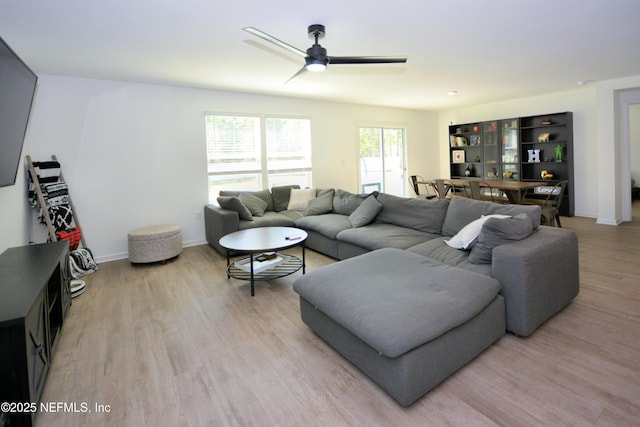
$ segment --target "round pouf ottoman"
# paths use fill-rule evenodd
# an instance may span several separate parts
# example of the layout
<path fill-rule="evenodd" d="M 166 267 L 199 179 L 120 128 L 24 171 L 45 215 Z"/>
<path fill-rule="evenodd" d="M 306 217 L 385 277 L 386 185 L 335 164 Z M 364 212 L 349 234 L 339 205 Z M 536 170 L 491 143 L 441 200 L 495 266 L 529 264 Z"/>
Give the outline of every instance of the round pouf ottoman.
<path fill-rule="evenodd" d="M 168 259 L 178 256 L 182 251 L 182 235 L 180 226 L 172 224 L 162 224 L 143 227 L 132 230 L 128 233 L 128 259 L 132 264 L 141 263 L 150 263 L 160 261 L 164 264 Z"/>

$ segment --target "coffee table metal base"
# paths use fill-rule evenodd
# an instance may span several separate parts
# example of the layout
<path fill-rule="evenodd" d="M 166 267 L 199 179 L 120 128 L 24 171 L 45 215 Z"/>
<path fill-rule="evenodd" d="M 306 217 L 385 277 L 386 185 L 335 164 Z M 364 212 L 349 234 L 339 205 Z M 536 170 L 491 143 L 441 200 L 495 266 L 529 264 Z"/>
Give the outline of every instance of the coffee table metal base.
<path fill-rule="evenodd" d="M 229 252 L 227 255 L 227 277 L 242 280 L 246 280 L 250 281 L 251 296 L 255 296 L 255 281 L 266 281 L 284 277 L 292 274 L 302 269 L 304 275 L 306 271 L 305 258 L 305 249 L 302 244 L 302 258 L 291 254 L 284 254 L 288 259 L 280 264 L 254 274 L 253 267 L 249 272 L 239 268 L 233 262 L 231 264 Z M 254 258 L 254 254 L 249 254 L 250 255 L 235 262 L 242 262 L 247 259 L 251 266 Z"/>

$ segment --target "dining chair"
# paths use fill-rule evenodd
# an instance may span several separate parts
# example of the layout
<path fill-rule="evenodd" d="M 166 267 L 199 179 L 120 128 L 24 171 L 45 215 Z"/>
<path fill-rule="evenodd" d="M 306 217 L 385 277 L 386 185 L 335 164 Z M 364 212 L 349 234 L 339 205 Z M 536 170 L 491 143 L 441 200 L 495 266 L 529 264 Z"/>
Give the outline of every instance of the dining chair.
<path fill-rule="evenodd" d="M 412 187 L 417 197 L 425 197 L 428 199 L 432 199 L 438 196 L 436 194 L 431 194 L 430 187 L 432 186 L 429 184 L 427 184 L 423 177 L 419 175 L 410 175 L 409 180 Z M 425 189 L 425 193 L 421 194 L 420 190 L 420 186 L 419 182 L 423 184 Z M 436 190 L 434 189 L 431 191 L 436 192 Z"/>
<path fill-rule="evenodd" d="M 454 193 L 455 191 L 455 187 L 453 183 L 449 180 L 443 179 L 435 179 L 431 181 L 431 185 L 435 190 L 439 199 L 443 199 L 446 198 L 449 192 Z"/>
<path fill-rule="evenodd" d="M 487 201 L 495 202 L 494 195 L 494 189 L 490 185 L 490 184 L 484 181 L 472 180 L 464 182 L 464 190 L 468 198 Z"/>
<path fill-rule="evenodd" d="M 546 194 L 546 198 L 537 198 L 525 196 L 523 203 L 526 204 L 536 204 L 540 205 L 542 209 L 541 214 L 545 224 L 551 226 L 556 226 L 562 228 L 560 219 L 559 210 L 562 203 L 564 193 L 569 182 L 565 180 L 557 182 L 555 185 L 543 186 L 546 188 L 542 191 Z M 539 190 L 537 194 L 540 194 Z"/>

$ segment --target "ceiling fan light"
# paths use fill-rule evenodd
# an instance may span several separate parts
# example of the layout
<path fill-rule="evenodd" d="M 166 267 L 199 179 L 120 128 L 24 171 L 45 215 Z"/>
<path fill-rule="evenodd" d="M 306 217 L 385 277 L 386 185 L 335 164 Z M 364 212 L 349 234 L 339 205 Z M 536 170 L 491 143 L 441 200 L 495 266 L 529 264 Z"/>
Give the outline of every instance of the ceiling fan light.
<path fill-rule="evenodd" d="M 313 60 L 306 64 L 306 67 L 307 71 L 314 72 L 319 72 L 323 71 L 327 68 L 326 64 L 321 61 L 317 60 Z"/>

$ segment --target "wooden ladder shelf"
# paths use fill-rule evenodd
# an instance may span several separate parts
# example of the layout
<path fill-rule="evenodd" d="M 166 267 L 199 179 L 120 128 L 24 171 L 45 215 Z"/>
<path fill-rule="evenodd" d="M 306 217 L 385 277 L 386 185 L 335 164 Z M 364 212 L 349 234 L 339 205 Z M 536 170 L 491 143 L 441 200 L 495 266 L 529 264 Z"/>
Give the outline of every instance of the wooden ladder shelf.
<path fill-rule="evenodd" d="M 52 222 L 47 204 L 44 198 L 39 180 L 32 161 L 30 155 L 26 155 L 27 166 L 32 181 L 34 185 L 38 201 L 41 208 L 51 241 L 57 241 L 59 240 L 56 234 L 56 230 Z M 69 204 L 76 227 L 81 228 L 75 207 L 69 194 L 68 196 Z M 82 247 L 87 248 L 84 238 L 84 234 L 81 232 L 81 240 Z M 60 166 L 60 172 L 58 181 L 63 182 L 64 178 L 62 173 L 62 169 Z M 55 155 L 51 155 L 52 160 L 59 163 Z"/>

